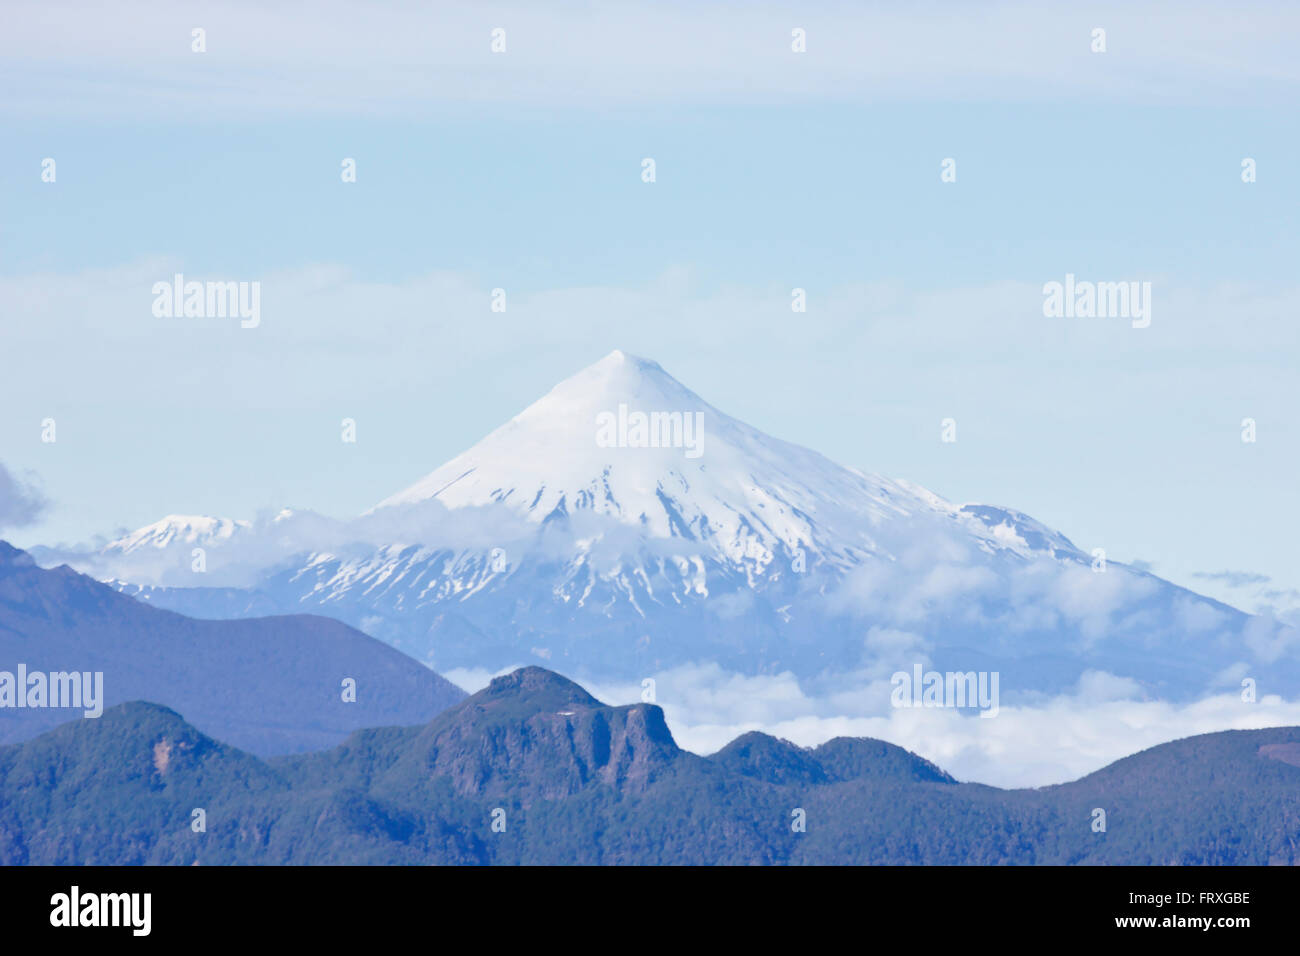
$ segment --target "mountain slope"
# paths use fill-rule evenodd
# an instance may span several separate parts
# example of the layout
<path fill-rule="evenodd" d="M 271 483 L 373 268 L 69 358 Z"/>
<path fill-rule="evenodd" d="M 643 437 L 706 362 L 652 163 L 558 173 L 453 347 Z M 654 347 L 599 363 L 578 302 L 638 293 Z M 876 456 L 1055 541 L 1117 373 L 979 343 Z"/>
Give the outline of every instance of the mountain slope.
<path fill-rule="evenodd" d="M 163 549 L 173 545 L 207 546 L 229 540 L 236 534 L 248 529 L 251 523 L 247 521 L 191 515 L 169 515 L 160 520 L 110 542 L 104 549 L 107 554 L 128 555 L 145 548 Z"/>
<path fill-rule="evenodd" d="M 184 710 L 197 726 L 236 745 L 260 753 L 282 753 L 330 746 L 358 727 L 387 723 L 420 724 L 465 695 L 458 688 L 393 649 L 332 619 L 303 615 L 227 621 L 196 620 L 147 606 L 66 567 L 43 571 L 27 554 L 0 541 L 0 669 L 13 674 L 20 663 L 30 672 L 103 672 L 103 706 L 135 699 L 152 699 Z M 22 740 L 79 715 L 82 711 L 50 708 L 0 708 L 0 742 Z M 343 702 L 343 680 L 356 681 L 356 702 Z"/>
<path fill-rule="evenodd" d="M 801 677 L 908 670 L 919 661 L 943 670 L 999 670 L 1011 695 L 1069 692 L 1089 670 L 1129 679 L 1145 697 L 1184 701 L 1236 688 L 1242 675 L 1266 679 L 1271 692 L 1300 694 L 1300 633 L 1274 621 L 1252 617 L 1118 562 L 1107 562 L 1019 511 L 994 505 L 952 503 L 916 485 L 839 466 L 815 452 L 768 436 L 712 407 L 653 362 L 616 351 L 567 380 L 470 449 L 352 521 L 323 526 L 319 518 L 295 513 L 212 544 L 215 564 L 252 569 L 252 588 L 175 587 L 208 578 L 181 572 L 164 588 L 128 578 L 115 585 L 153 604 L 200 616 L 313 611 L 347 621 L 437 668 L 502 668 L 540 660 L 583 676 L 629 678 L 706 660 L 745 673 L 793 672 Z M 97 574 L 121 579 L 130 566 L 101 554 Z"/>
<path fill-rule="evenodd" d="M 989 863 L 1299 863 L 1300 791 L 1300 728 L 1228 732 L 1176 741 L 1135 755 L 1072 784 L 1016 792 L 957 782 L 917 757 L 880 741 L 842 739 L 810 751 L 752 733 L 707 759 L 678 750 L 654 705 L 609 708 L 554 673 L 530 667 L 501 679 L 422 726 L 359 731 L 330 751 L 262 761 L 208 739 L 166 708 L 136 702 L 112 709 L 99 721 L 75 721 L 28 743 L 0 748 L 0 863 L 144 862 L 165 864 L 290 863 L 838 863 L 984 864 Z M 194 807 L 206 809 L 207 831 L 196 834 L 190 827 Z M 1096 807 L 1108 814 L 1105 833 L 1092 830 Z"/>
<path fill-rule="evenodd" d="M 653 538 L 691 541 L 699 552 L 761 576 L 779 555 L 806 547 L 825 561 L 847 566 L 878 549 L 869 528 L 884 521 L 921 513 L 949 517 L 993 548 L 1031 548 L 1018 534 L 997 534 L 977 515 L 966 513 L 922 489 L 838 466 L 818 453 L 763 434 L 712 407 L 665 372 L 657 363 L 616 351 L 564 382 L 470 449 L 406 489 L 382 501 L 374 510 L 435 500 L 452 509 L 501 503 L 535 523 L 586 512 L 611 517 Z M 627 417 L 647 415 L 642 445 L 632 424 L 621 430 L 614 426 L 602 441 L 602 415 L 618 422 L 622 405 Z M 1044 535 L 1039 547 L 1076 551 L 1063 537 Z M 656 431 L 650 416 L 671 417 Z"/>

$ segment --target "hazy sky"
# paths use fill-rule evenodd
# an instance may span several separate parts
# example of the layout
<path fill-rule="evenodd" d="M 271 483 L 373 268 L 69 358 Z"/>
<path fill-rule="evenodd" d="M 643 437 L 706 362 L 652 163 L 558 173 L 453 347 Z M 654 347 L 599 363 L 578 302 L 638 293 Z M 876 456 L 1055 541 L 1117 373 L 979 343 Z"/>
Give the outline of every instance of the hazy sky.
<path fill-rule="evenodd" d="M 859 468 L 913 480 L 948 498 L 1016 507 L 1117 560 L 1145 560 L 1166 577 L 1250 607 L 1300 605 L 1299 451 L 1300 65 L 1294 55 L 1300 13 L 1289 5 L 1129 5 L 884 7 L 819 5 L 816 16 L 774 5 L 582 5 L 282 4 L 272 13 L 244 4 L 8 4 L 0 61 L 0 462 L 50 499 L 40 522 L 0 531 L 20 545 L 81 541 L 179 512 L 243 517 L 284 505 L 355 515 L 455 455 L 573 372 L 617 348 L 653 358 L 711 403 L 759 428 Z M 261 282 L 261 326 L 242 330 L 235 319 L 156 319 L 151 286 L 178 271 L 188 278 Z M 1151 282 L 1152 320 L 1044 318 L 1042 286 L 1070 273 L 1082 280 Z M 339 442 L 341 418 L 357 420 L 358 443 Z M 792 288 L 807 289 L 808 312 L 791 313 Z M 955 418 L 958 441 L 940 442 L 940 421 Z M 489 311 L 492 289 L 506 289 L 507 312 Z M 792 29 L 807 30 L 807 53 L 791 52 Z M 341 182 L 343 159 L 356 159 L 357 182 Z M 1242 419 L 1256 420 L 1257 442 L 1242 443 Z M 43 419 L 57 421 L 57 442 L 41 442 Z M 492 29 L 505 29 L 506 52 L 491 53 Z M 1256 160 L 1257 182 L 1242 182 L 1242 159 Z M 206 53 L 192 53 L 192 29 L 205 29 Z M 1090 52 L 1096 27 L 1106 30 L 1106 53 Z M 656 182 L 641 181 L 643 158 L 656 160 Z M 956 182 L 940 181 L 945 158 L 956 160 Z M 41 181 L 43 159 L 56 160 L 56 181 Z"/>

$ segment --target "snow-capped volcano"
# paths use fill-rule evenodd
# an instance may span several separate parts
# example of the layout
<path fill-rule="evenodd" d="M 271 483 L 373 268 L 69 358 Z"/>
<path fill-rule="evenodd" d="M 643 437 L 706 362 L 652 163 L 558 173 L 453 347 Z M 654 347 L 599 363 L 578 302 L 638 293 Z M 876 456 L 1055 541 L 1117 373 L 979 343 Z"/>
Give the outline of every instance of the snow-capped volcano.
<path fill-rule="evenodd" d="M 564 382 L 471 448 L 404 490 L 380 502 L 376 509 L 436 500 L 449 508 L 500 504 L 535 522 L 580 512 L 598 514 L 634 526 L 650 538 L 677 538 L 684 547 L 763 573 L 779 554 L 804 551 L 844 568 L 882 551 L 872 529 L 884 522 L 920 515 L 940 516 L 957 522 L 989 548 L 1076 550 L 1067 540 L 1037 525 L 1028 540 L 1019 533 L 1032 522 L 1011 512 L 966 511 L 919 487 L 839 466 L 817 452 L 771 437 L 717 410 L 671 376 L 657 363 L 616 350 Z"/>
<path fill-rule="evenodd" d="M 332 521 L 310 513 L 287 513 L 252 525 L 168 520 L 123 540 L 164 542 L 161 553 L 203 530 L 224 544 L 203 580 L 190 575 L 188 561 L 173 561 L 169 588 L 101 568 L 114 556 L 99 554 L 100 575 L 134 582 L 127 590 L 155 604 L 201 617 L 311 611 L 339 617 L 437 667 L 501 668 L 540 659 L 590 677 L 630 677 L 699 661 L 747 672 L 860 673 L 875 679 L 922 662 L 941 670 L 997 670 L 1007 692 L 1061 692 L 1097 671 L 1127 692 L 1180 698 L 1224 688 L 1266 666 L 1270 680 L 1300 693 L 1295 631 L 1196 595 L 1137 569 L 1100 560 L 1021 512 L 985 504 L 954 504 L 911 483 L 859 472 L 738 421 L 713 407 L 653 362 L 616 351 L 562 383 L 470 449 L 352 521 Z M 214 573 L 250 567 L 254 587 L 211 587 Z"/>

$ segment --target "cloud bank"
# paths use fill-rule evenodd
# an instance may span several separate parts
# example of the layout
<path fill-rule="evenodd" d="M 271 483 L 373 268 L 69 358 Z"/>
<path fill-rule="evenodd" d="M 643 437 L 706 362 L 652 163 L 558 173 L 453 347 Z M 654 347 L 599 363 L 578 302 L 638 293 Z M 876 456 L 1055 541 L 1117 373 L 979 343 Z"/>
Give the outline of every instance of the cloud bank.
<path fill-rule="evenodd" d="M 834 689 L 810 690 L 790 674 L 751 676 L 730 673 L 709 662 L 653 675 L 656 698 L 680 747 L 702 755 L 713 753 L 744 732 L 761 731 L 811 748 L 837 736 L 863 736 L 886 740 L 929 759 L 961 780 L 1008 788 L 1049 786 L 1076 779 L 1138 751 L 1179 738 L 1231 729 L 1252 729 L 1300 724 L 1300 702 L 1266 694 L 1246 703 L 1239 693 L 1216 694 L 1185 705 L 1141 700 L 1133 683 L 1096 670 L 1084 675 L 1071 692 L 1035 702 L 1002 706 L 995 719 L 984 719 L 949 709 L 898 709 L 880 706 L 880 688 L 851 679 Z M 642 701 L 641 684 L 583 683 L 602 702 L 619 705 Z M 456 670 L 445 675 L 470 693 L 483 688 L 495 674 L 473 670 Z"/>

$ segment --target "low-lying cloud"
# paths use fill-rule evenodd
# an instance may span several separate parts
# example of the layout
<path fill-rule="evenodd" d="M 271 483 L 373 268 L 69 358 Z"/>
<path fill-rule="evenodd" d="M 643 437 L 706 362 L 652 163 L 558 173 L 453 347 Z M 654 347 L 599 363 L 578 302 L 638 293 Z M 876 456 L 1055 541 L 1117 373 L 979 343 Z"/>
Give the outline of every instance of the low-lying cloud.
<path fill-rule="evenodd" d="M 790 674 L 749 677 L 724 671 L 715 664 L 699 664 L 654 675 L 656 698 L 679 745 L 698 754 L 714 753 L 743 732 L 759 731 L 812 747 L 838 736 L 871 737 L 888 741 L 927 758 L 961 780 L 1003 787 L 1036 787 L 1072 781 L 1138 751 L 1182 737 L 1213 732 L 1300 724 L 1300 702 L 1266 694 L 1248 704 L 1239 691 L 1210 695 L 1186 705 L 1142 699 L 1136 682 L 1100 671 L 1086 672 L 1070 692 L 1039 700 L 1008 704 L 1005 698 L 995 719 L 979 719 L 973 713 L 941 708 L 889 708 L 888 681 L 847 679 L 839 687 L 811 690 Z M 626 704 L 641 701 L 641 685 L 588 683 L 586 688 L 605 703 Z M 485 685 L 488 675 L 460 673 L 457 681 L 469 691 Z"/>

